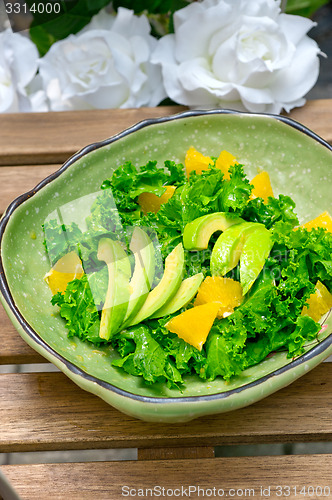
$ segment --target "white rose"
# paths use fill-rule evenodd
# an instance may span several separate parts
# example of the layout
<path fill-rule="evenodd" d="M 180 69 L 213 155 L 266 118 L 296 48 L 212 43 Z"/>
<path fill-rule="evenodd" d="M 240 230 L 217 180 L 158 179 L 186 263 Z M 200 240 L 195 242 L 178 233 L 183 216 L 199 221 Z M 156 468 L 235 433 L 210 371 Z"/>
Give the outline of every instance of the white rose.
<path fill-rule="evenodd" d="M 46 108 L 45 103 L 44 94 L 40 89 L 36 88 L 35 81 L 38 65 L 38 52 L 35 45 L 26 37 L 11 31 L 11 28 L 0 33 L 0 112 L 4 113 L 24 111 L 44 111 Z"/>
<path fill-rule="evenodd" d="M 223 107 L 254 112 L 280 113 L 282 107 L 288 112 L 292 107 L 303 105 L 306 101 L 302 98 L 313 86 L 318 78 L 319 68 L 319 49 L 315 41 L 306 36 L 314 24 L 310 19 L 281 13 L 279 3 L 274 0 L 204 0 L 200 2 L 195 2 L 175 13 L 174 20 L 174 34 L 167 35 L 159 40 L 157 48 L 152 57 L 153 61 L 162 64 L 163 79 L 168 96 L 176 102 L 193 107 L 199 108 Z"/>
<path fill-rule="evenodd" d="M 150 26 L 145 16 L 136 17 L 131 10 L 120 8 L 116 17 L 112 16 L 103 11 L 93 19 L 89 25 L 76 35 L 71 35 L 65 39 L 54 43 L 48 52 L 40 61 L 40 73 L 52 110 L 125 108 L 157 105 L 166 96 L 162 81 L 160 66 L 150 62 L 151 53 L 155 49 L 157 41 L 150 34 Z"/>

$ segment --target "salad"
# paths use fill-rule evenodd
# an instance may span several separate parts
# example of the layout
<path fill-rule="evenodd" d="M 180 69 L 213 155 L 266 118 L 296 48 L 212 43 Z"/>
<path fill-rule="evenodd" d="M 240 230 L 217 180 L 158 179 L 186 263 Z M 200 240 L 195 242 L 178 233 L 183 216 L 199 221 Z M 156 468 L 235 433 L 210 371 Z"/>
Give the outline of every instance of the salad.
<path fill-rule="evenodd" d="M 186 152 L 185 165 L 166 160 L 163 166 L 151 161 L 138 168 L 129 161 L 116 169 L 111 177 L 103 181 L 100 192 L 94 199 L 83 229 L 75 222 L 67 223 L 52 217 L 43 224 L 45 246 L 52 266 L 45 278 L 53 293 L 52 303 L 65 322 L 69 336 L 98 345 L 109 344 L 118 354 L 112 365 L 134 376 L 142 377 L 146 383 L 166 382 L 169 387 L 182 389 L 187 374 L 195 374 L 202 379 L 211 381 L 218 377 L 228 380 L 279 350 L 285 351 L 290 359 L 302 354 L 306 343 L 316 341 L 322 327 L 319 322 L 332 306 L 332 219 L 327 212 L 300 227 L 294 201 L 287 195 L 274 196 L 268 173 L 263 171 L 249 181 L 244 168 L 231 153 L 223 150 L 217 158 L 206 156 L 192 147 Z"/>

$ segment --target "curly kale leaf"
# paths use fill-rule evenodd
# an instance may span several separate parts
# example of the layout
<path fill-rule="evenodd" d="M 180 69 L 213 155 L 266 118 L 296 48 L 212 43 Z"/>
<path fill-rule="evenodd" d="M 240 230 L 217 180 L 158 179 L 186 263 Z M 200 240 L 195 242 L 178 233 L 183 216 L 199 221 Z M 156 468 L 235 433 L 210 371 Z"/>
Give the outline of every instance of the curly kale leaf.
<path fill-rule="evenodd" d="M 234 328 L 232 324 L 224 320 L 218 322 L 211 330 L 206 343 L 205 348 L 207 355 L 206 362 L 201 373 L 201 377 L 210 380 L 214 380 L 218 375 L 227 380 L 240 373 L 247 367 L 246 355 L 244 349 L 245 343 L 247 339 L 247 333 L 245 325 L 240 324 L 238 328 Z"/>
<path fill-rule="evenodd" d="M 123 236 L 123 229 L 121 221 L 112 191 L 110 190 L 105 190 L 98 195 L 91 207 L 91 214 L 86 219 L 87 226 L 90 237 L 95 237 L 103 235 L 103 234 L 112 233 L 116 235 Z"/>
<path fill-rule="evenodd" d="M 110 189 L 113 195 L 115 203 L 123 222 L 129 223 L 130 217 L 137 219 L 140 215 L 140 208 L 137 202 L 139 195 L 143 193 L 152 193 L 158 196 L 164 195 L 166 185 L 172 185 L 177 186 L 185 181 L 184 169 L 182 164 L 177 164 L 172 161 L 166 161 L 163 168 L 159 168 L 156 161 L 148 161 L 147 164 L 137 168 L 131 162 L 127 162 L 115 170 L 112 176 L 104 181 L 100 187 L 104 190 Z"/>
<path fill-rule="evenodd" d="M 178 186 L 183 184 L 187 181 L 186 177 L 184 165 L 181 163 L 175 163 L 174 161 L 166 160 L 164 164 L 165 169 L 170 173 L 170 174 L 168 178 L 165 183 L 165 185 L 169 185 Z"/>
<path fill-rule="evenodd" d="M 252 186 L 249 182 L 244 173 L 243 166 L 239 164 L 235 164 L 229 168 L 230 178 L 228 181 L 224 181 L 222 190 L 218 200 L 219 211 L 234 212 L 240 215 L 246 207 L 250 197 L 252 189 Z"/>
<path fill-rule="evenodd" d="M 293 231 L 291 229 L 291 225 L 282 222 L 278 222 L 273 229 L 273 235 L 275 242 L 274 249 L 274 253 L 279 252 L 279 255 L 291 255 L 286 259 L 281 259 L 279 263 L 282 270 L 290 257 L 294 262 L 298 262 L 300 258 L 305 259 L 305 264 L 310 282 L 315 284 L 319 279 L 330 291 L 332 288 L 332 234 L 323 228 L 308 230 L 300 227 Z"/>
<path fill-rule="evenodd" d="M 52 297 L 51 305 L 58 305 L 60 309 L 60 316 L 65 319 L 69 337 L 78 336 L 82 341 L 87 340 L 98 345 L 104 342 L 99 336 L 100 318 L 95 303 L 93 295 L 90 288 L 87 276 L 83 275 L 81 279 L 76 279 L 68 283 L 65 293 L 59 292 Z"/>
<path fill-rule="evenodd" d="M 170 333 L 163 325 L 165 320 L 159 320 L 149 321 L 145 324 L 138 325 L 123 331 L 118 335 L 112 339 L 113 345 L 122 357 L 111 364 L 122 368 L 128 373 L 138 376 L 142 376 L 147 383 L 164 382 L 166 381 L 168 386 L 172 388 L 180 388 L 183 384 L 183 375 L 195 372 L 199 374 L 206 358 L 195 348 L 185 342 L 174 334 Z"/>
<path fill-rule="evenodd" d="M 43 243 L 50 259 L 52 265 L 58 260 L 70 251 L 78 249 L 78 244 L 82 236 L 82 232 L 76 223 L 73 222 L 67 225 L 59 223 L 56 219 L 54 219 L 45 222 L 42 226 L 44 234 L 44 239 Z"/>
<path fill-rule="evenodd" d="M 128 373 L 137 376 L 142 376 L 147 383 L 164 382 L 166 381 L 170 387 L 179 387 L 183 382 L 181 374 L 176 368 L 174 363 L 162 347 L 153 337 L 149 328 L 145 325 L 138 325 L 122 332 L 120 336 L 113 340 L 114 345 L 120 347 L 119 352 L 125 356 L 112 362 L 112 366 L 123 368 Z"/>
<path fill-rule="evenodd" d="M 279 195 L 278 198 L 269 197 L 267 203 L 261 198 L 256 198 L 249 201 L 242 214 L 243 218 L 250 221 L 264 224 L 269 230 L 276 222 L 281 221 L 286 223 L 290 223 L 292 227 L 296 226 L 299 222 L 297 216 L 294 211 L 295 207 L 295 203 L 289 196 Z"/>

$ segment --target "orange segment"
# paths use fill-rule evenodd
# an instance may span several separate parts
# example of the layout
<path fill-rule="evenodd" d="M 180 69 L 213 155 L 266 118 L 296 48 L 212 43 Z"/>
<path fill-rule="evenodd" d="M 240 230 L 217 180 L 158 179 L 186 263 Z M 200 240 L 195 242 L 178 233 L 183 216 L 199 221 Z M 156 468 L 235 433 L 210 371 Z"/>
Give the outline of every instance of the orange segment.
<path fill-rule="evenodd" d="M 153 193 L 146 192 L 139 195 L 138 199 L 138 203 L 142 209 L 144 214 L 151 212 L 157 213 L 161 206 L 161 205 L 166 203 L 173 195 L 176 188 L 175 186 L 165 186 L 166 190 L 161 196 L 158 196 Z"/>
<path fill-rule="evenodd" d="M 200 175 L 203 170 L 207 170 L 210 164 L 213 164 L 213 160 L 209 157 L 204 155 L 198 151 L 192 146 L 188 150 L 185 157 L 185 165 L 187 176 L 193 171 Z"/>
<path fill-rule="evenodd" d="M 203 304 L 213 302 L 219 304 L 219 309 L 217 315 L 218 318 L 226 317 L 234 311 L 234 308 L 239 306 L 243 300 L 242 287 L 240 283 L 230 278 L 224 278 L 220 276 L 215 276 L 211 277 L 207 276 L 199 288 L 194 304 L 194 306 L 199 306 Z"/>
<path fill-rule="evenodd" d="M 232 154 L 225 150 L 222 150 L 217 160 L 215 166 L 223 172 L 225 181 L 230 179 L 229 168 L 236 163 L 236 159 Z"/>
<path fill-rule="evenodd" d="M 74 251 L 65 255 L 57 261 L 55 265 L 51 269 L 44 277 L 44 279 L 50 288 L 53 294 L 60 292 L 64 293 L 66 289 L 69 282 L 77 278 L 81 278 L 83 276 L 84 272 L 81 261 L 78 255 Z"/>
<path fill-rule="evenodd" d="M 185 341 L 200 350 L 205 342 L 215 320 L 219 309 L 219 303 L 210 302 L 187 310 L 180 314 L 174 317 L 165 325 L 168 330 L 176 334 Z"/>
<path fill-rule="evenodd" d="M 263 199 L 266 204 L 269 197 L 274 197 L 273 191 L 269 175 L 267 171 L 262 171 L 251 180 L 250 185 L 251 183 L 254 187 L 251 194 L 251 199 L 259 197 Z"/>
<path fill-rule="evenodd" d="M 305 228 L 310 231 L 312 229 L 321 227 L 327 229 L 327 231 L 332 232 L 332 218 L 329 213 L 326 210 L 314 219 L 302 225 L 301 227 Z"/>
<path fill-rule="evenodd" d="M 318 280 L 315 286 L 315 293 L 311 294 L 307 301 L 307 305 L 303 309 L 301 314 L 309 316 L 317 322 L 321 319 L 321 317 L 329 311 L 332 306 L 332 295 L 325 286 Z"/>

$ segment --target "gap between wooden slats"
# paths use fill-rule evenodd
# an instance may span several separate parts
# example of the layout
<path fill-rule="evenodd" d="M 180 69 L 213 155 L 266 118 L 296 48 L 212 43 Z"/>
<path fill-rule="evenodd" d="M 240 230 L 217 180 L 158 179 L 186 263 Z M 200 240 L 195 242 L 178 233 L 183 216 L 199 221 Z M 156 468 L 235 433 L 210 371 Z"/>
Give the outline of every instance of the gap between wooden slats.
<path fill-rule="evenodd" d="M 210 458 L 214 458 L 215 454 L 214 447 L 200 446 L 195 447 L 173 448 L 166 447 L 162 448 L 139 448 L 137 458 L 139 460 L 163 460 L 186 459 Z"/>
<path fill-rule="evenodd" d="M 15 466 L 4 466 L 3 471 L 17 491 L 26 500 L 34 500 L 38 497 L 50 500 L 89 500 L 97 495 L 99 500 L 117 500 L 132 491 L 131 497 L 152 498 L 151 490 L 160 491 L 161 498 L 188 497 L 195 499 L 204 497 L 263 498 L 287 498 L 293 500 L 300 498 L 331 498 L 332 486 L 331 477 L 332 455 L 321 455 L 303 456 L 296 456 L 223 458 L 190 460 L 163 461 L 82 463 Z"/>
<path fill-rule="evenodd" d="M 332 440 L 332 413 L 326 410 L 332 407 L 332 363 L 323 363 L 308 374 L 285 388 L 259 402 L 245 408 L 228 413 L 204 417 L 182 424 L 145 423 L 122 414 L 98 398 L 82 390 L 61 373 L 1 374 L 0 379 L 1 421 L 0 452 L 56 450 L 67 449 L 113 448 L 193 447 L 278 442 L 315 442 Z"/>

